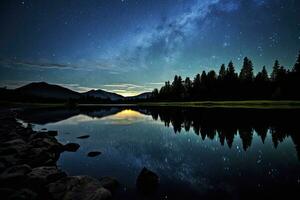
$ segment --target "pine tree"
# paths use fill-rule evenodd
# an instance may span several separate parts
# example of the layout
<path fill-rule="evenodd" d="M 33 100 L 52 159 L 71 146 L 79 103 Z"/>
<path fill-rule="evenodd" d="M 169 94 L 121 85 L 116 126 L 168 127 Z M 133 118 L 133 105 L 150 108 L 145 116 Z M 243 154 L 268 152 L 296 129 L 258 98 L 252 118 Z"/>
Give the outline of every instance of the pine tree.
<path fill-rule="evenodd" d="M 224 80 L 226 76 L 226 73 L 225 64 L 222 64 L 220 68 L 219 73 L 218 79 L 220 80 Z"/>
<path fill-rule="evenodd" d="M 279 61 L 277 60 L 276 59 L 273 67 L 273 70 L 271 74 L 271 80 L 273 81 L 277 81 L 279 71 L 280 67 Z"/>
<path fill-rule="evenodd" d="M 201 80 L 201 78 L 200 74 L 197 74 L 194 79 L 193 82 L 193 96 L 197 98 L 198 97 L 200 96 Z"/>
<path fill-rule="evenodd" d="M 181 76 L 179 76 L 175 75 L 174 80 L 172 84 L 173 97 L 176 99 L 179 99 L 183 97 L 184 89 Z"/>
<path fill-rule="evenodd" d="M 257 74 L 255 78 L 255 81 L 260 82 L 265 82 L 269 81 L 269 79 L 267 71 L 265 66 L 264 65 L 262 71 Z"/>
<path fill-rule="evenodd" d="M 293 72 L 300 73 L 300 50 L 298 56 L 298 57 L 295 64 L 293 68 Z"/>
<path fill-rule="evenodd" d="M 202 71 L 201 77 L 201 81 L 202 85 L 205 85 L 207 81 L 207 75 L 205 71 Z"/>
<path fill-rule="evenodd" d="M 242 68 L 239 76 L 240 80 L 249 82 L 252 81 L 254 76 L 253 71 L 253 65 L 251 60 L 246 57 L 245 56 Z"/>
<path fill-rule="evenodd" d="M 185 93 L 184 91 L 185 95 L 183 95 L 187 98 L 190 98 L 192 93 L 192 82 L 189 77 L 186 77 L 185 82 L 184 80 L 184 85 Z"/>
<path fill-rule="evenodd" d="M 235 69 L 232 61 L 230 61 L 227 67 L 226 72 L 226 79 L 232 81 L 237 79 L 237 74 L 235 73 Z"/>

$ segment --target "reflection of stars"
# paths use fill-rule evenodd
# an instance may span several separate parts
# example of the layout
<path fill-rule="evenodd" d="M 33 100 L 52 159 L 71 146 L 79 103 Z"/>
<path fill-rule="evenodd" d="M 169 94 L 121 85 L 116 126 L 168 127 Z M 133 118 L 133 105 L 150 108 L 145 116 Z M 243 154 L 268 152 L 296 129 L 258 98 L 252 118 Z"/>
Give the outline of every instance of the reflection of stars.
<path fill-rule="evenodd" d="M 230 43 L 228 42 L 224 42 L 223 45 L 224 49 L 225 48 L 230 46 Z"/>

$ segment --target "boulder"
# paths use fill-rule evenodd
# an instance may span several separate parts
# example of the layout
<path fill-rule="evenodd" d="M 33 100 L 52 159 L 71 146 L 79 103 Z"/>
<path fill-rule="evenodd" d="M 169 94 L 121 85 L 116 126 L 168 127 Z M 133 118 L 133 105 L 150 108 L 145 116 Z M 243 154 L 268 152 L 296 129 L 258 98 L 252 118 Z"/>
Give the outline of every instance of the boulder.
<path fill-rule="evenodd" d="M 106 189 L 101 185 L 99 181 L 93 178 L 86 176 L 70 176 L 61 179 L 48 185 L 48 191 L 52 198 L 52 199 L 57 200 L 103 200 L 110 199 L 111 195 L 110 191 Z"/>
<path fill-rule="evenodd" d="M 63 149 L 64 151 L 75 152 L 77 151 L 80 146 L 79 144 L 75 143 L 69 143 L 65 145 L 64 144 Z"/>
<path fill-rule="evenodd" d="M 57 152 L 57 151 L 61 151 L 62 147 L 62 146 L 56 139 L 52 137 L 46 136 L 47 137 L 42 137 L 33 139 L 30 141 L 30 145 L 36 148 L 37 147 L 47 148 L 49 152 L 50 151 Z M 38 135 L 40 134 L 35 134 Z M 41 135 L 43 135 L 42 133 Z"/>
<path fill-rule="evenodd" d="M 59 179 L 67 176 L 65 172 L 63 172 L 56 167 L 54 166 L 41 166 L 43 167 L 39 167 L 33 168 L 31 172 L 27 174 L 27 181 L 29 185 L 31 185 L 39 187 L 55 181 L 59 180 Z"/>
<path fill-rule="evenodd" d="M 22 162 L 28 163 L 30 166 L 34 167 L 44 165 L 54 165 L 57 160 L 58 160 L 59 156 L 59 152 L 53 152 L 50 147 L 45 146 L 45 147 L 32 148 L 28 153 L 28 157 Z"/>
<path fill-rule="evenodd" d="M 58 135 L 58 132 L 57 131 L 49 130 L 50 131 L 46 132 L 48 135 L 54 137 Z"/>
<path fill-rule="evenodd" d="M 85 139 L 91 137 L 88 135 L 82 135 L 84 136 L 79 136 L 76 138 L 81 139 Z"/>
<path fill-rule="evenodd" d="M 101 152 L 97 151 L 93 151 L 91 152 L 90 152 L 86 155 L 89 157 L 93 157 L 97 156 L 101 154 Z"/>
<path fill-rule="evenodd" d="M 10 167 L 3 171 L 0 176 L 0 182 L 5 184 L 8 185 L 12 183 L 18 183 L 23 182 L 27 174 L 32 171 L 31 167 L 25 164 L 21 165 L 18 165 Z"/>
<path fill-rule="evenodd" d="M 5 188 L 0 188 L 0 191 L 1 199 L 9 199 L 10 196 L 16 193 L 16 190 L 15 190 L 11 188 L 7 188 L 3 187 Z"/>
<path fill-rule="evenodd" d="M 113 192 L 119 187 L 119 183 L 117 179 L 113 177 L 103 177 L 99 179 L 99 181 L 102 186 L 103 187 L 107 189 L 111 192 Z"/>
<path fill-rule="evenodd" d="M 144 167 L 138 176 L 137 179 L 136 183 L 138 190 L 144 193 L 150 193 L 154 192 L 157 188 L 159 184 L 159 179 L 158 175 L 157 175 L 153 172 Z"/>
<path fill-rule="evenodd" d="M 24 140 L 20 139 L 14 139 L 9 141 L 8 141 L 1 144 L 1 150 L 0 148 L 1 155 L 15 154 L 20 153 L 24 151 L 28 148 L 28 146 Z"/>
<path fill-rule="evenodd" d="M 37 199 L 37 197 L 38 195 L 34 192 L 26 188 L 24 188 L 17 191 L 17 192 L 10 196 L 9 197 L 10 200 L 33 200 Z"/>

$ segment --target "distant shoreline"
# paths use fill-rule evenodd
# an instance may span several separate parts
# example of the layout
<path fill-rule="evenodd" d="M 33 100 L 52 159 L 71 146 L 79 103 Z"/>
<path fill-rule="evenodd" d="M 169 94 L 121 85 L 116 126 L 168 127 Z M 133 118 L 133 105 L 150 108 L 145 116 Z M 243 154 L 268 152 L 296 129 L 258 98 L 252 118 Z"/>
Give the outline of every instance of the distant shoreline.
<path fill-rule="evenodd" d="M 124 103 L 90 104 L 78 104 L 73 107 L 110 107 L 108 106 L 115 107 L 129 107 L 133 106 L 150 107 L 197 107 L 202 108 L 200 107 L 207 108 L 243 108 L 252 109 L 250 108 L 257 109 L 300 109 L 300 101 L 286 100 L 275 101 L 273 100 L 247 100 L 243 101 L 203 101 L 181 102 L 146 102 L 128 103 Z M 68 107 L 68 105 L 63 103 L 33 103 L 11 102 L 0 102 L 0 106 L 11 107 Z"/>

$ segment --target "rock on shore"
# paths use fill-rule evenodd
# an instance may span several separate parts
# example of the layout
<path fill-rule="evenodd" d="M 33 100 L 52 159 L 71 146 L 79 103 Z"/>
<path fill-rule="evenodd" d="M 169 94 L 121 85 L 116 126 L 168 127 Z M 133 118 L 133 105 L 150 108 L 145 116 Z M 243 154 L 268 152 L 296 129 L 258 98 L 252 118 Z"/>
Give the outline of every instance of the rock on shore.
<path fill-rule="evenodd" d="M 150 193 L 154 192 L 157 188 L 159 184 L 159 179 L 158 175 L 144 167 L 138 176 L 136 182 L 137 187 L 140 192 L 145 193 Z"/>
<path fill-rule="evenodd" d="M 85 200 L 102 200 L 111 198 L 111 191 L 114 187 L 107 183 L 108 189 L 104 187 L 103 182 L 87 176 L 69 176 L 56 166 L 56 162 L 62 152 L 66 150 L 71 151 L 76 151 L 80 146 L 74 143 L 65 145 L 60 144 L 55 137 L 58 133 L 55 131 L 49 131 L 43 130 L 40 132 L 33 131 L 31 126 L 23 127 L 21 123 L 17 122 L 12 112 L 0 112 L 0 193 L 1 199 L 62 199 L 66 200 L 70 199 Z"/>

